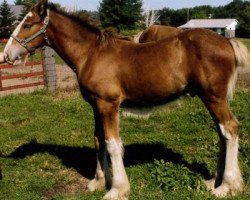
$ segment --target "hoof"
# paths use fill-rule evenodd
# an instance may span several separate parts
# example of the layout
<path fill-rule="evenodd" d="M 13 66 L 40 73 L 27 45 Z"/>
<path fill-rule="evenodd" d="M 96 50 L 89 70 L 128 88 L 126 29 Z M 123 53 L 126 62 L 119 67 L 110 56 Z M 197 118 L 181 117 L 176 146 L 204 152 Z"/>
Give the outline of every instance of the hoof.
<path fill-rule="evenodd" d="M 123 193 L 125 192 L 121 192 L 117 189 L 111 189 L 104 197 L 103 199 L 106 200 L 128 200 L 128 194 L 127 192 Z"/>
<path fill-rule="evenodd" d="M 222 184 L 222 185 L 213 190 L 212 189 L 212 194 L 219 198 L 221 198 L 225 197 L 229 194 L 230 190 L 228 185 L 224 184 Z"/>
<path fill-rule="evenodd" d="M 213 190 L 212 189 L 212 194 L 213 194 L 217 197 L 221 198 L 225 197 L 229 195 L 233 196 L 242 191 L 243 187 L 243 182 L 239 181 L 241 182 L 235 182 L 231 184 L 223 183 L 218 187 Z"/>
<path fill-rule="evenodd" d="M 215 180 L 217 179 L 213 178 L 212 179 L 204 181 L 204 182 L 206 186 L 208 191 L 211 191 L 215 189 Z"/>
<path fill-rule="evenodd" d="M 98 180 L 94 179 L 89 182 L 87 187 L 90 192 L 95 192 L 93 191 L 104 189 L 105 187 L 105 181 L 104 179 L 100 179 Z"/>

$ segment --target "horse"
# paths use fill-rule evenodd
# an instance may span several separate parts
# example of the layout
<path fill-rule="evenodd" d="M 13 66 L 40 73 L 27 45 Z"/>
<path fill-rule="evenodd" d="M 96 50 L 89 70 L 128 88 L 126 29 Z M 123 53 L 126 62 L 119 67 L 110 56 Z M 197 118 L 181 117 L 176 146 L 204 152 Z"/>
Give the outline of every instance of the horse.
<path fill-rule="evenodd" d="M 182 32 L 183 30 L 179 28 L 169 26 L 157 25 L 151 25 L 145 30 L 138 33 L 134 38 L 134 42 L 139 43 L 144 43 L 149 42 L 156 41 L 164 39 L 168 37 L 172 37 L 176 36 Z"/>
<path fill-rule="evenodd" d="M 170 37 L 176 36 L 183 31 L 181 29 L 169 26 L 157 25 L 151 24 L 143 31 L 141 31 L 134 36 L 133 41 L 136 43 L 143 43 L 156 41 Z M 148 119 L 151 115 L 156 109 L 155 107 L 143 107 L 141 108 L 130 108 L 124 109 L 126 110 L 122 112 L 122 115 L 128 117 L 141 118 Z M 180 103 L 179 98 L 177 101 L 180 106 Z M 149 21 L 155 21 L 153 19 Z M 157 108 L 161 110 L 161 107 Z"/>
<path fill-rule="evenodd" d="M 48 3 L 48 0 L 40 0 L 24 18 L 14 31 L 4 50 L 4 59 L 12 63 L 19 57 L 47 45 L 54 49 L 75 72 L 78 80 L 83 98 L 92 106 L 95 120 L 94 140 L 97 158 L 97 164 L 95 178 L 88 183 L 88 190 L 93 191 L 107 187 L 109 191 L 105 194 L 104 199 L 112 200 L 129 199 L 130 186 L 123 162 L 123 144 L 119 134 L 119 107 L 124 106 L 153 106 L 169 102 L 188 92 L 194 96 L 198 96 L 203 102 L 210 113 L 217 127 L 220 140 L 220 154 L 216 172 L 213 179 L 206 182 L 208 188 L 214 195 L 221 197 L 239 192 L 243 189 L 243 181 L 238 162 L 239 123 L 230 110 L 227 97 L 232 91 L 238 67 L 249 65 L 249 53 L 243 44 L 235 40 L 222 37 L 211 31 L 200 29 L 189 30 L 167 39 L 143 44 L 137 44 L 131 41 L 121 39 L 111 35 L 105 34 L 99 29 L 90 24 L 57 9 Z M 109 166 L 108 157 L 110 157 L 111 169 Z"/>

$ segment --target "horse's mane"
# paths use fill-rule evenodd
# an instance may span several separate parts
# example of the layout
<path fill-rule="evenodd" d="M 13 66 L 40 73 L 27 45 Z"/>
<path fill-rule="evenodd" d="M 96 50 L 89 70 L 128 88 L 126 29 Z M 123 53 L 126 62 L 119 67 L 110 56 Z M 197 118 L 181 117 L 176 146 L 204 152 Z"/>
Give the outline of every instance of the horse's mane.
<path fill-rule="evenodd" d="M 92 31 L 98 34 L 101 41 L 105 43 L 113 39 L 117 39 L 126 40 L 132 41 L 132 38 L 124 36 L 122 36 L 118 34 L 111 28 L 103 29 L 103 30 L 99 27 L 93 24 L 89 19 L 87 20 L 83 19 L 78 16 L 77 16 L 75 12 L 68 12 L 52 3 L 49 3 L 49 7 L 48 8 L 52 11 L 57 12 L 55 13 L 61 14 L 69 18 L 75 22 L 79 24 L 84 27 L 86 27 Z"/>
<path fill-rule="evenodd" d="M 131 41 L 133 41 L 133 38 L 132 38 L 128 36 L 124 36 L 120 35 L 112 28 L 109 28 L 102 30 L 102 38 L 103 36 L 105 40 L 116 39 Z"/>
<path fill-rule="evenodd" d="M 87 27 L 88 28 L 94 32 L 97 33 L 101 33 L 101 29 L 95 25 L 88 19 L 88 20 L 83 19 L 78 16 L 76 12 L 68 12 L 52 3 L 49 3 L 48 8 L 52 11 L 57 12 L 55 13 L 61 14 L 71 19 L 75 22 L 83 26 L 83 27 Z"/>

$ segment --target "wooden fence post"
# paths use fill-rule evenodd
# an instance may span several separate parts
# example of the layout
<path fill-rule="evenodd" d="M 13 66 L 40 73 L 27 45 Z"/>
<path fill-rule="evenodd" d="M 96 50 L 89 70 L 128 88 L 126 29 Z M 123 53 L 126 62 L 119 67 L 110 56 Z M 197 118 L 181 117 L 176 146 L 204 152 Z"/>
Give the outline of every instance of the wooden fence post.
<path fill-rule="evenodd" d="M 47 88 L 51 91 L 55 91 L 57 87 L 57 82 L 56 71 L 54 55 L 54 50 L 49 47 L 45 47 L 44 54 L 44 60 L 43 65 L 45 73 L 46 84 Z"/>

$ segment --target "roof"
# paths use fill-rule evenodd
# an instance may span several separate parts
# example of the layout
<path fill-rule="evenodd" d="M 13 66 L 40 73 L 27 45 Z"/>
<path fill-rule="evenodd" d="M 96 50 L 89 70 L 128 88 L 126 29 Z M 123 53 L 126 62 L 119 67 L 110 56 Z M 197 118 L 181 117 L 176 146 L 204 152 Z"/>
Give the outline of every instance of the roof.
<path fill-rule="evenodd" d="M 238 24 L 239 22 L 235 19 L 192 19 L 185 24 L 179 27 L 182 28 L 225 28 L 234 23 Z"/>
<path fill-rule="evenodd" d="M 14 14 L 16 18 L 18 18 L 22 12 L 23 6 L 21 5 L 10 5 L 11 10 Z"/>

